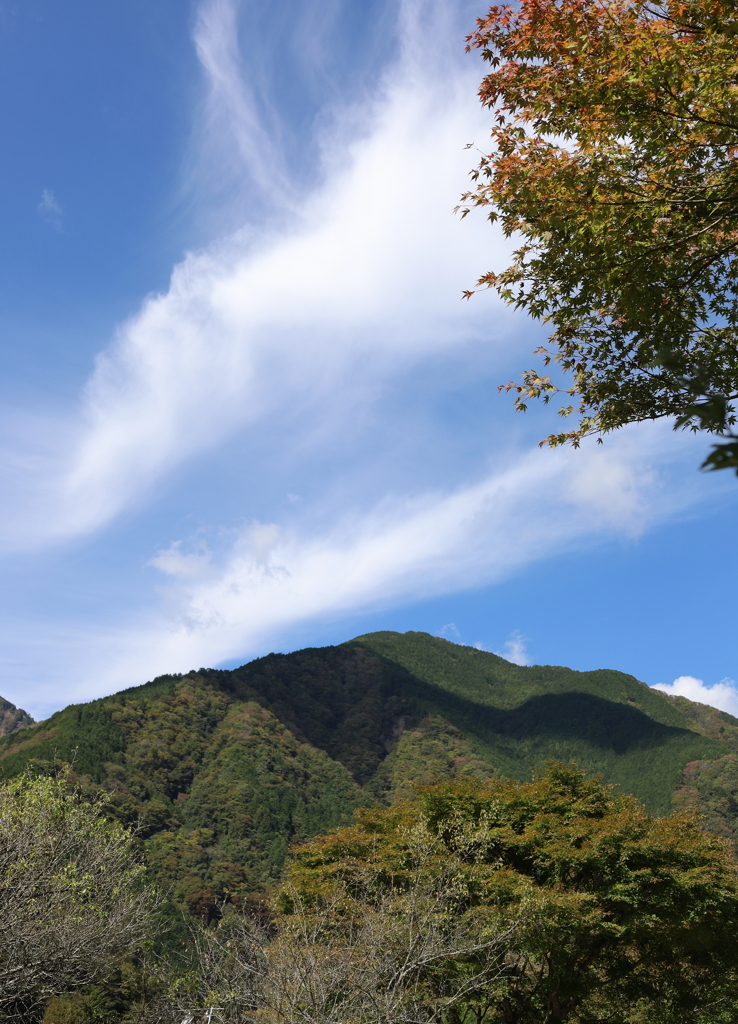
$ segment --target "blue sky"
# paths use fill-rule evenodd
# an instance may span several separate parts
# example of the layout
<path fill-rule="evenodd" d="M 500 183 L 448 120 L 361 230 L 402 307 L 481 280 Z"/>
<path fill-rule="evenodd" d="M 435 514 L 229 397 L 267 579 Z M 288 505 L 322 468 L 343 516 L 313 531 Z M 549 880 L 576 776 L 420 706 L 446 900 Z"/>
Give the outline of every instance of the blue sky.
<path fill-rule="evenodd" d="M 3 591 L 0 600 L 1 694 L 36 716 L 172 671 L 239 663 L 270 651 L 334 643 L 373 629 L 423 629 L 524 662 L 614 668 L 738 712 L 734 614 L 736 478 L 697 472 L 706 444 L 660 424 L 641 425 L 576 452 L 538 450 L 554 414 L 538 408 L 519 416 L 495 387 L 529 365 L 542 329 L 485 294 L 459 300 L 481 272 L 503 267 L 509 245 L 479 215 L 462 221 L 452 213 L 474 160 L 466 144 L 484 145 L 490 117 L 476 103 L 479 58 L 464 54 L 463 38 L 483 9 L 464 0 L 283 0 L 278 4 L 243 0 L 73 1 L 0 4 L 0 123 L 6 148 L 0 171 L 0 296 Z"/>

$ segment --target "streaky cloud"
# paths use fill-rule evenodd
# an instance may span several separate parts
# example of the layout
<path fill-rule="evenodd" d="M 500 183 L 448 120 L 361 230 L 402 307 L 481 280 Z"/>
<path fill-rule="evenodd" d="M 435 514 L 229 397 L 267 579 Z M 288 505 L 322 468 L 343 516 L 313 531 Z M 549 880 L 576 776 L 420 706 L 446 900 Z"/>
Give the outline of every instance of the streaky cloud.
<path fill-rule="evenodd" d="M 237 430 L 257 430 L 269 421 L 301 411 L 308 431 L 327 395 L 355 393 L 351 415 L 373 398 L 374 389 L 439 352 L 451 352 L 474 343 L 509 345 L 509 318 L 489 296 L 472 305 L 460 302 L 461 292 L 500 243 L 483 223 L 459 222 L 451 213 L 469 165 L 464 143 L 484 126 L 465 66 L 439 81 L 428 68 L 423 76 L 406 45 L 399 63 L 387 71 L 379 96 L 366 100 L 362 133 L 325 139 L 327 173 L 321 185 L 303 199 L 287 226 L 281 218 L 238 230 L 204 250 L 190 254 L 174 269 L 167 293 L 151 295 L 99 356 L 84 392 L 79 419 L 64 427 L 78 439 L 43 477 L 45 522 L 31 525 L 21 504 L 6 532 L 16 550 L 98 531 L 125 509 L 145 502 L 152 485 L 185 461 L 220 444 Z M 211 85 L 210 106 L 221 104 L 224 122 L 243 138 L 243 159 L 258 179 L 262 160 L 272 164 L 232 43 L 235 6 L 225 0 L 204 3 L 196 21 L 197 47 Z"/>
<path fill-rule="evenodd" d="M 271 133 L 264 122 L 265 90 L 258 88 L 259 83 L 245 78 L 239 46 L 238 4 L 230 0 L 205 0 L 197 9 L 193 34 L 193 40 L 198 58 L 206 74 L 208 89 L 200 124 L 201 175 L 205 166 L 212 168 L 212 173 L 221 178 L 228 173 L 224 164 L 232 163 L 230 174 L 248 175 L 250 185 L 273 207 L 291 209 L 294 186 L 285 164 L 284 155 L 275 141 L 276 116 L 272 117 Z"/>
<path fill-rule="evenodd" d="M 210 546 L 200 533 L 179 539 L 155 555 L 150 563 L 161 575 L 159 608 L 114 626 L 101 625 L 88 636 L 76 626 L 37 652 L 37 676 L 48 681 L 36 687 L 39 705 L 54 706 L 54 695 L 62 691 L 68 700 L 82 700 L 140 682 L 157 674 L 253 657 L 284 645 L 285 638 L 300 625 L 337 622 L 357 612 L 390 609 L 404 602 L 502 581 L 521 568 L 560 553 L 617 536 L 635 538 L 644 530 L 690 505 L 692 494 L 673 487 L 666 498 L 660 492 L 663 481 L 653 465 L 674 457 L 667 426 L 656 423 L 645 429 L 624 431 L 609 448 L 555 453 L 534 452 L 470 485 L 445 494 L 429 492 L 382 501 L 373 508 L 335 515 L 330 529 L 312 533 L 303 520 L 266 523 L 252 521 L 230 533 L 225 544 Z M 605 517 L 600 501 L 583 482 L 595 471 L 606 484 L 608 476 L 617 482 L 622 497 Z M 512 637 L 502 656 L 521 664 L 526 655 L 519 637 Z M 4 656 L 10 660 L 17 637 L 8 636 Z"/>

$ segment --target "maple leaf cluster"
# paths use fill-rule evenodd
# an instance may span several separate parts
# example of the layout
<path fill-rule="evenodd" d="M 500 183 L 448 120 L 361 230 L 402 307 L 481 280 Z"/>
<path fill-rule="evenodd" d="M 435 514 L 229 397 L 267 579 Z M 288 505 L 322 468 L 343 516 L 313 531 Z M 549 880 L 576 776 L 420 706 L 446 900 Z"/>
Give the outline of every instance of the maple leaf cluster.
<path fill-rule="evenodd" d="M 491 68 L 480 88 L 481 101 L 493 111 L 492 147 L 473 172 L 473 188 L 463 196 L 463 215 L 480 206 L 519 244 L 506 271 L 482 275 L 476 287 L 494 287 L 504 300 L 551 326 L 550 346 L 536 351 L 571 377 L 571 386 L 563 386 L 533 369 L 501 389 L 514 392 L 519 410 L 532 398 L 550 399 L 559 393 L 572 400 L 558 411 L 564 416 L 579 413 L 577 428 L 552 434 L 542 444 L 578 443 L 588 434 L 602 435 L 628 423 L 675 416 L 677 425 L 724 436 L 705 462 L 705 468 L 738 467 L 738 438 L 733 431 L 738 381 L 738 9 L 728 0 L 669 0 L 659 5 L 640 0 L 522 0 L 514 5 L 493 5 L 467 41 L 467 49 L 478 49 Z"/>

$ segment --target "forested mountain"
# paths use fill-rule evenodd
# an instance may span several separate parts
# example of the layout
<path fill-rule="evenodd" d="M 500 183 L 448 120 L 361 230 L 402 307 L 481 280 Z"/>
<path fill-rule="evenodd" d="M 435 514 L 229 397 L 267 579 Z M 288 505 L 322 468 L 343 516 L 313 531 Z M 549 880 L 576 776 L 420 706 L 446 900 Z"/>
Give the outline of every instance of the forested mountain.
<path fill-rule="evenodd" d="M 5 736 L 23 727 L 34 724 L 34 720 L 28 713 L 21 709 L 17 708 L 10 702 L 0 697 L 0 736 Z"/>
<path fill-rule="evenodd" d="M 381 632 L 362 636 L 341 645 L 261 658 L 232 671 L 202 669 L 183 675 L 164 676 L 110 697 L 68 708 L 0 740 L 0 775 L 9 779 L 31 765 L 70 760 L 81 784 L 106 789 L 113 813 L 126 822 L 138 822 L 153 875 L 172 892 L 175 901 L 197 915 L 209 915 L 224 897 L 247 902 L 276 881 L 289 845 L 347 822 L 358 805 L 385 805 L 412 791 L 412 785 L 460 775 L 525 779 L 548 759 L 571 760 L 640 797 L 651 810 L 663 814 L 676 804 L 696 804 L 705 810 L 711 825 L 732 838 L 738 807 L 732 795 L 738 790 L 738 721 L 729 715 L 654 691 L 631 676 L 611 670 L 580 672 L 552 666 L 518 667 L 497 656 L 422 633 Z"/>

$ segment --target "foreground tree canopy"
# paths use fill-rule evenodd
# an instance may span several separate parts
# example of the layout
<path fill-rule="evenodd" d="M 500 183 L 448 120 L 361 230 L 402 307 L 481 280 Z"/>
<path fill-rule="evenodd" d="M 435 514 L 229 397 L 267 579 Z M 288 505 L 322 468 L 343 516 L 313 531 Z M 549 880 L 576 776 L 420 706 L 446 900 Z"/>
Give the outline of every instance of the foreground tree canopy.
<path fill-rule="evenodd" d="M 304 929 L 310 907 L 317 920 L 331 907 L 335 922 L 357 919 L 356 902 L 364 906 L 366 918 L 382 917 L 380 949 L 390 961 L 396 935 L 410 951 L 408 933 L 418 913 L 432 917 L 432 953 L 416 958 L 410 971 L 412 1012 L 347 1014 L 343 1020 L 501 1021 L 519 1024 L 576 1021 L 583 1024 L 657 1021 L 661 1024 L 734 1020 L 738 999 L 738 881 L 734 862 L 722 841 L 705 833 L 690 815 L 652 818 L 633 797 L 620 796 L 574 769 L 558 765 L 531 783 L 454 781 L 429 788 L 417 799 L 385 810 L 358 811 L 355 825 L 297 849 L 281 899 L 281 928 Z M 335 969 L 337 957 L 329 955 L 332 938 L 323 928 L 323 960 Z M 335 950 L 346 950 L 345 938 L 339 935 Z"/>
<path fill-rule="evenodd" d="M 143 885 L 144 866 L 134 855 L 133 837 L 127 830 L 103 817 L 103 805 L 81 802 L 63 775 L 57 778 L 22 776 L 0 787 L 0 1019 L 32 1020 L 49 998 L 110 977 L 152 932 L 157 896 Z"/>
<path fill-rule="evenodd" d="M 493 152 L 484 156 L 474 176 L 475 188 L 464 196 L 465 214 L 474 206 L 489 208 L 489 218 L 522 241 L 508 270 L 483 275 L 478 286 L 494 287 L 506 301 L 553 326 L 552 348 L 537 350 L 574 376 L 572 386 L 560 388 L 550 377 L 531 369 L 505 388 L 516 393 L 516 405 L 523 410 L 527 400 L 562 393 L 573 398 L 559 413 L 579 413 L 578 426 L 545 439 L 554 446 L 647 419 L 676 416 L 676 425 L 726 435 L 705 462 L 706 468 L 738 467 L 734 406 L 738 388 L 738 10 L 732 0 L 524 0 L 514 5 L 494 5 L 467 42 L 493 67 L 480 88 L 481 100 L 494 111 Z"/>
<path fill-rule="evenodd" d="M 732 1024 L 738 1017 L 738 872 L 728 846 L 688 813 L 656 819 L 636 801 L 566 765 L 553 765 L 531 783 L 462 779 L 436 784 L 389 808 L 357 810 L 354 824 L 295 848 L 285 878 L 257 914 L 245 915 L 225 904 L 219 922 L 193 924 L 194 936 L 136 971 L 111 976 L 139 949 L 150 928 L 155 897 L 144 889 L 129 833 L 100 814 L 105 805 L 84 803 L 65 779 L 19 779 L 0 789 L 0 1019 L 49 1024 L 82 1024 L 103 1018 L 129 1024 L 157 1024 L 189 1017 L 198 1024 L 220 1019 L 221 1024 L 614 1024 Z"/>

